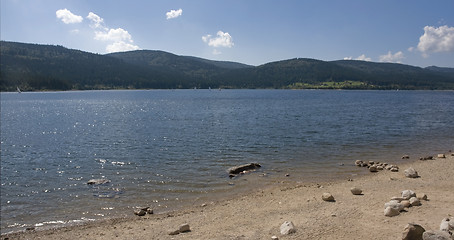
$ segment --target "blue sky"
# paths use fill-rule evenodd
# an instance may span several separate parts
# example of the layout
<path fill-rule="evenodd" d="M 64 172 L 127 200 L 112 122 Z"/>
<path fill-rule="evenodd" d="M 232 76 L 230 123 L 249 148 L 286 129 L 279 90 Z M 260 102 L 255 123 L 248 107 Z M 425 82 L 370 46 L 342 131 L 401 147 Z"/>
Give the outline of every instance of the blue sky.
<path fill-rule="evenodd" d="M 138 49 L 161 50 L 180 55 L 193 56 L 216 60 L 234 61 L 254 65 L 259 65 L 269 62 L 293 58 L 312 58 L 328 61 L 344 59 L 354 59 L 378 62 L 395 62 L 424 67 L 434 65 L 444 67 L 454 67 L 454 0 L 421 1 L 417 0 L 382 0 L 378 1 L 358 0 L 345 1 L 293 0 L 283 1 L 265 0 L 261 1 L 231 0 L 184 0 L 178 1 L 164 0 L 7 0 L 1 0 L 1 39 L 8 41 L 60 45 L 70 48 L 101 54 L 112 52 Z"/>

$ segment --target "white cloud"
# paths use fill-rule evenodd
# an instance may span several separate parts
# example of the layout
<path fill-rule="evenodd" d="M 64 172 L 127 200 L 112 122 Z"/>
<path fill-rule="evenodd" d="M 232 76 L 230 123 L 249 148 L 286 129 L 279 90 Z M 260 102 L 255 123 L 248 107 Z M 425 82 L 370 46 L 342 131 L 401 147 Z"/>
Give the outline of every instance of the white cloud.
<path fill-rule="evenodd" d="M 90 27 L 95 28 L 104 28 L 104 22 L 103 18 L 100 17 L 92 12 L 90 12 L 87 17 L 91 22 Z"/>
<path fill-rule="evenodd" d="M 361 55 L 356 58 L 354 59 L 356 60 L 367 61 L 371 61 L 373 60 L 369 57 L 365 57 L 367 56 L 364 54 Z"/>
<path fill-rule="evenodd" d="M 403 53 L 401 51 L 397 52 L 394 54 L 391 53 L 391 51 L 388 51 L 388 53 L 384 55 L 379 56 L 379 61 L 382 62 L 392 62 L 401 63 L 401 60 L 405 58 Z"/>
<path fill-rule="evenodd" d="M 72 13 L 67 9 L 65 8 L 66 9 L 61 9 L 56 11 L 56 17 L 60 19 L 66 24 L 68 24 L 79 23 L 83 21 L 83 17 L 76 15 Z"/>
<path fill-rule="evenodd" d="M 94 39 L 100 41 L 111 42 L 106 47 L 106 52 L 110 53 L 113 52 L 118 52 L 136 50 L 140 49 L 140 47 L 133 44 L 133 39 L 130 33 L 122 28 L 117 28 L 115 29 L 106 27 L 105 24 L 104 19 L 91 11 L 86 18 L 90 20 L 90 26 L 94 31 L 94 35 L 95 33 Z"/>
<path fill-rule="evenodd" d="M 449 52 L 454 51 L 454 27 L 449 27 L 446 25 L 437 28 L 432 26 L 424 26 L 424 34 L 420 37 L 419 42 L 417 48 L 420 52 L 422 52 L 424 56 L 428 56 L 429 53 L 442 52 Z"/>
<path fill-rule="evenodd" d="M 117 41 L 111 44 L 106 47 L 106 51 L 109 53 L 116 52 L 120 52 L 136 50 L 141 49 L 137 46 L 129 43 L 125 43 L 124 41 Z"/>
<path fill-rule="evenodd" d="M 183 10 L 181 8 L 177 10 L 172 10 L 166 13 L 166 15 L 167 19 L 171 19 L 176 18 L 182 15 Z"/>
<path fill-rule="evenodd" d="M 94 39 L 96 40 L 107 41 L 123 41 L 125 40 L 129 42 L 133 42 L 132 37 L 127 31 L 121 28 L 116 28 L 118 29 L 110 29 L 107 31 L 97 31 L 96 30 Z"/>
<path fill-rule="evenodd" d="M 372 59 L 368 57 L 367 58 L 365 54 L 363 54 L 361 55 L 356 58 L 350 57 L 352 56 L 348 57 L 344 57 L 344 60 L 355 60 L 368 61 L 372 61 Z"/>
<path fill-rule="evenodd" d="M 234 46 L 233 40 L 230 34 L 226 32 L 218 31 L 217 33 L 217 37 L 215 37 L 215 38 L 210 35 L 208 35 L 202 36 L 202 40 L 207 43 L 208 43 L 209 46 L 216 47 L 228 47 L 230 48 Z"/>

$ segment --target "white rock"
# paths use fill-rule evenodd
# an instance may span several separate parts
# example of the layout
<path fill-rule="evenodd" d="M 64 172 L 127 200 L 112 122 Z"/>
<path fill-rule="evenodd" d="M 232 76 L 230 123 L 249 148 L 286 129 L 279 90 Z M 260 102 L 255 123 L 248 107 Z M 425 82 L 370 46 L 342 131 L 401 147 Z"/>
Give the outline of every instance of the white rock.
<path fill-rule="evenodd" d="M 280 233 L 283 235 L 288 235 L 296 232 L 296 230 L 293 223 L 290 221 L 285 221 L 280 227 Z"/>
<path fill-rule="evenodd" d="M 271 239 L 274 240 L 278 240 L 280 239 L 276 236 L 272 236 Z"/>
<path fill-rule="evenodd" d="M 419 177 L 419 176 L 416 170 L 411 167 L 407 169 L 404 172 L 406 177 L 411 178 L 415 178 Z"/>
<path fill-rule="evenodd" d="M 445 154 L 439 154 L 438 153 L 437 158 L 446 158 Z"/>
<path fill-rule="evenodd" d="M 384 206 L 385 208 L 385 209 L 389 207 L 390 207 L 397 210 L 399 212 L 403 210 L 404 210 L 404 205 L 400 203 L 392 201 L 391 201 L 387 203 L 386 202 Z"/>
<path fill-rule="evenodd" d="M 350 189 L 352 194 L 355 195 L 361 195 L 362 194 L 362 190 L 360 188 L 354 187 Z"/>
<path fill-rule="evenodd" d="M 425 231 L 423 234 L 423 240 L 450 240 L 452 239 L 450 234 L 448 232 L 444 231 L 438 231 L 428 230 L 430 231 Z"/>
<path fill-rule="evenodd" d="M 412 207 L 413 206 L 420 206 L 421 204 L 420 200 L 418 198 L 414 197 L 413 197 L 409 199 L 409 201 Z"/>
<path fill-rule="evenodd" d="M 334 197 L 329 193 L 323 193 L 322 195 L 322 199 L 325 201 L 334 201 Z"/>
<path fill-rule="evenodd" d="M 444 218 L 441 223 L 440 226 L 440 230 L 443 231 L 449 231 L 454 230 L 454 220 L 453 220 L 449 218 Z"/>
<path fill-rule="evenodd" d="M 396 216 L 400 214 L 400 212 L 396 209 L 389 206 L 384 210 L 384 215 L 390 217 Z"/>
<path fill-rule="evenodd" d="M 409 200 L 412 197 L 416 197 L 416 193 L 414 191 L 410 190 L 403 190 L 401 194 L 403 199 L 405 200 Z"/>

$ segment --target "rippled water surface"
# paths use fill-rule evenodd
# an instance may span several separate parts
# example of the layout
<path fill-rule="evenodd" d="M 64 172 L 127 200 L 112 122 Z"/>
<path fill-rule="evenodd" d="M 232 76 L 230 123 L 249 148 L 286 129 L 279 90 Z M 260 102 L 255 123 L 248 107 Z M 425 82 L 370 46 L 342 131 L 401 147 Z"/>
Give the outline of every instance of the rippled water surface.
<path fill-rule="evenodd" d="M 256 184 L 267 184 L 288 172 L 297 181 L 311 178 L 340 177 L 360 171 L 350 165 L 356 159 L 381 159 L 398 160 L 402 154 L 424 155 L 452 149 L 454 145 L 454 91 L 346 91 L 234 90 L 152 90 L 148 91 L 107 91 L 16 93 L 1 93 L 1 232 L 22 229 L 29 226 L 42 226 L 93 220 L 103 218 L 130 215 L 134 206 L 150 206 L 163 210 L 189 204 L 193 204 Z M 266 177 L 256 177 L 229 179 L 225 169 L 229 167 L 250 162 L 258 162 L 264 166 L 255 176 L 266 172 Z M 108 185 L 88 186 L 87 181 L 94 178 L 105 178 L 111 180 Z"/>

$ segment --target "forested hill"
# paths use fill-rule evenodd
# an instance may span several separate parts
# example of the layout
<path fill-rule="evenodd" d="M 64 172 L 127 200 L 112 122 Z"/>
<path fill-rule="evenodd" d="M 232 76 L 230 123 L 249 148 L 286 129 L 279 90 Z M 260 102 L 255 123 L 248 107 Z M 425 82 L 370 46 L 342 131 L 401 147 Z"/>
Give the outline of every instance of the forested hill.
<path fill-rule="evenodd" d="M 0 50 L 1 57 L 0 62 L 0 85 L 1 91 L 15 91 L 17 87 L 24 91 L 48 90 L 95 89 L 116 89 L 120 88 L 139 89 L 208 88 L 281 88 L 371 89 L 454 89 L 454 68 L 442 68 L 434 66 L 423 68 L 406 65 L 389 63 L 379 63 L 347 60 L 326 62 L 318 60 L 297 58 L 288 60 L 273 62 L 258 66 L 252 66 L 233 62 L 215 61 L 189 56 L 181 56 L 161 51 L 141 50 L 103 55 L 90 53 L 57 46 L 21 43 L 1 41 Z"/>

